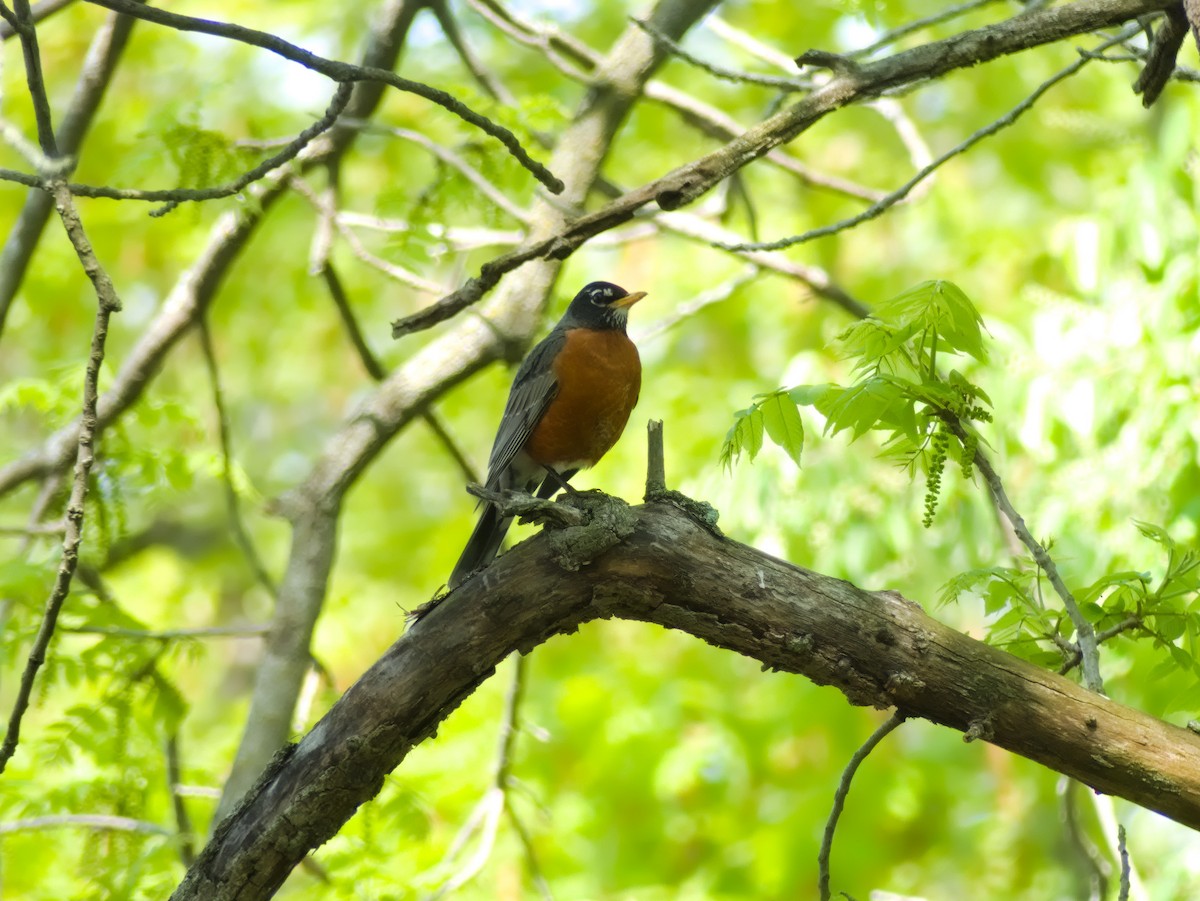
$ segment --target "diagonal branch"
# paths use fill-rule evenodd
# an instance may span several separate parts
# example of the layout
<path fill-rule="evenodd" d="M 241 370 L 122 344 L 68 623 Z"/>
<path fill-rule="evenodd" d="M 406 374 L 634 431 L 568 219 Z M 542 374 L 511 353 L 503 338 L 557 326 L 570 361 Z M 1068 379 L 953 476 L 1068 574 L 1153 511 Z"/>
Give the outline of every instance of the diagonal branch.
<path fill-rule="evenodd" d="M 597 211 L 572 219 L 554 235 L 534 240 L 481 266 L 480 273 L 427 309 L 393 323 L 393 337 L 399 337 L 434 326 L 479 301 L 505 274 L 533 259 L 564 260 L 595 235 L 628 221 L 643 207 L 654 202 L 663 210 L 674 210 L 691 203 L 737 171 L 782 144 L 791 141 L 829 113 L 844 106 L 916 85 L 960 68 L 967 68 L 1010 54 L 1124 22 L 1165 8 L 1172 0 L 1081 0 L 1064 6 L 1023 14 L 996 24 L 969 31 L 843 71 L 825 85 L 711 153 L 627 193 Z"/>
<path fill-rule="evenodd" d="M 415 94 L 444 108 L 498 140 L 520 164 L 553 193 L 562 192 L 562 182 L 545 167 L 530 156 L 512 132 L 473 110 L 447 92 L 398 75 L 387 69 L 352 64 L 321 57 L 269 33 L 237 25 L 182 15 L 143 5 L 135 0 L 87 0 L 90 2 L 178 30 L 201 33 L 234 40 L 264 49 L 342 83 L 366 81 L 382 82 L 404 92 Z"/>
<path fill-rule="evenodd" d="M 126 45 L 135 19 L 114 13 L 96 32 L 87 53 L 72 97 L 55 135 L 59 153 L 65 156 L 72 156 L 77 153 L 105 94 Z M 0 336 L 2 336 L 8 310 L 21 284 L 53 206 L 52 196 L 43 190 L 34 190 L 29 193 L 0 253 Z M 36 18 L 39 8 L 48 5 L 43 2 L 32 9 Z"/>
<path fill-rule="evenodd" d="M 56 208 L 83 268 L 93 284 L 98 304 L 84 384 L 81 426 L 79 430 L 74 478 L 66 510 L 61 562 L 24 670 L 0 751 L 0 773 L 16 751 L 19 740 L 21 722 L 28 707 L 37 673 L 44 662 L 62 606 L 68 596 L 79 558 L 89 477 L 94 460 L 94 441 L 97 430 L 97 412 L 99 372 L 104 359 L 109 321 L 112 313 L 121 310 L 120 301 L 108 276 L 97 260 L 75 209 L 67 186 L 60 182 L 54 188 Z"/>

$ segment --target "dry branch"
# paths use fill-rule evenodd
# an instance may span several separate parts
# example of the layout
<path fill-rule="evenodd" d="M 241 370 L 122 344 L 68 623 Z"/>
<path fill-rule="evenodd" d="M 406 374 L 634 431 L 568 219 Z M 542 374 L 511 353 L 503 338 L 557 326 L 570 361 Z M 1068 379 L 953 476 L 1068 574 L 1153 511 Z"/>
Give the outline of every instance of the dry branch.
<path fill-rule="evenodd" d="M 1099 791 L 1118 795 L 1195 828 L 1200 826 L 1200 736 L 1094 694 L 1068 680 L 959 633 L 926 616 L 918 605 L 893 592 L 872 592 L 782 561 L 715 534 L 670 503 L 656 502 L 634 509 L 629 536 L 577 572 L 564 572 L 560 560 L 573 532 L 544 533 L 513 550 L 434 607 L 363 676 L 297 746 L 280 755 L 241 807 L 221 825 L 174 899 L 267 898 L 304 854 L 332 836 L 360 804 L 377 794 L 385 777 L 514 651 L 528 651 L 553 635 L 572 632 L 589 620 L 616 617 L 657 623 L 762 661 L 764 667 L 802 674 L 817 683 L 836 685 L 853 704 L 891 707 L 993 743 L 1084 782 Z"/>

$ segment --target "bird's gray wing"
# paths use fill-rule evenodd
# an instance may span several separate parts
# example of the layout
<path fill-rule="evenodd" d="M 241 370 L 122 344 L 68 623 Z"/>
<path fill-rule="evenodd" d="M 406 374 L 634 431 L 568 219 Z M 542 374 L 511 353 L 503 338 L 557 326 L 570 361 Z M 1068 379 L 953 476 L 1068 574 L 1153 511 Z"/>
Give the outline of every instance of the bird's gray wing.
<path fill-rule="evenodd" d="M 504 472 L 525 444 L 558 391 L 558 384 L 553 363 L 566 341 L 565 332 L 555 330 L 536 346 L 523 361 L 515 377 L 489 459 L 487 487 L 492 490 L 498 489 Z"/>

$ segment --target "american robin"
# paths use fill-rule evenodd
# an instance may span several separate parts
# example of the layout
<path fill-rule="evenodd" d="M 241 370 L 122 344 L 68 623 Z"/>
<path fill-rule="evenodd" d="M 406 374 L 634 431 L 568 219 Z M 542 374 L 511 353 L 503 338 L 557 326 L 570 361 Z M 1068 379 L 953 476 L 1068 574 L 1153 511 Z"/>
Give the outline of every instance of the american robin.
<path fill-rule="evenodd" d="M 485 488 L 490 490 L 517 489 L 548 499 L 579 470 L 593 465 L 617 442 L 638 399 L 642 370 L 637 349 L 625 331 L 629 308 L 647 294 L 641 292 L 630 293 L 608 282 L 591 282 L 576 295 L 556 327 L 525 357 L 515 377 L 491 452 Z M 453 589 L 494 558 L 512 521 L 488 502 L 448 582 Z"/>

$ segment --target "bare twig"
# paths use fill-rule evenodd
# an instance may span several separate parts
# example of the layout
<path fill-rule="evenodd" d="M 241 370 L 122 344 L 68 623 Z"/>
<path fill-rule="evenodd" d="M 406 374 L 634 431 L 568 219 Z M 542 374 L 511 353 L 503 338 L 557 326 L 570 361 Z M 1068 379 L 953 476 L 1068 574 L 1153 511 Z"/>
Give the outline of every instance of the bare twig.
<path fill-rule="evenodd" d="M 979 450 L 975 457 L 975 464 L 988 487 L 995 504 L 1005 515 L 1022 544 L 1028 549 L 1060 598 L 1077 634 L 1085 687 L 1093 691 L 1103 693 L 1103 682 L 1099 669 L 1099 653 L 1096 633 L 1060 576 L 1055 563 L 1042 544 L 1033 537 L 1023 519 L 1010 502 L 1000 478 L 986 454 Z M 947 424 L 960 440 L 966 435 L 958 421 L 952 421 Z"/>
<path fill-rule="evenodd" d="M 25 67 L 26 85 L 33 106 L 39 147 L 46 157 L 54 158 L 59 155 L 53 127 L 50 107 L 44 80 L 35 24 L 28 0 L 14 0 L 12 14 L 4 16 L 18 36 L 21 44 Z"/>
<path fill-rule="evenodd" d="M 26 526 L 0 526 L 0 536 L 27 538 L 33 536 L 61 536 L 65 530 L 65 525 L 61 521 L 51 523 L 32 523 Z"/>
<path fill-rule="evenodd" d="M 112 14 L 96 31 L 79 74 L 74 92 L 55 135 L 60 155 L 69 156 L 77 152 L 110 83 L 112 75 L 126 45 L 134 20 L 127 16 Z M 0 253 L 0 334 L 2 334 L 8 311 L 27 270 L 28 266 L 53 207 L 53 198 L 46 191 L 34 190 L 28 194 Z M 34 19 L 40 19 L 57 0 L 48 0 L 31 8 Z"/>
<path fill-rule="evenodd" d="M 854 51 L 848 55 L 854 58 L 866 57 L 885 47 L 895 43 L 904 37 L 923 29 L 951 20 L 997 1 L 998 0 L 970 0 L 962 4 L 950 7 L 924 18 L 917 19 L 884 33 L 868 46 Z"/>
<path fill-rule="evenodd" d="M 530 217 L 528 211 L 522 209 L 512 201 L 495 185 L 458 153 L 431 140 L 421 133 L 398 127 L 362 123 L 361 126 L 369 133 L 390 135 L 417 144 L 441 161 L 457 171 L 480 192 L 483 196 L 497 207 L 519 222 L 528 223 Z M 351 121 L 349 125 L 353 126 L 359 124 Z"/>
<path fill-rule="evenodd" d="M 205 627 L 156 630 L 144 630 L 121 627 L 101 626 L 84 626 L 65 628 L 60 631 L 66 634 L 99 635 L 144 640 L 165 641 L 188 639 L 260 637 L 271 631 L 267 625 Z"/>
<path fill-rule="evenodd" d="M 276 597 L 278 592 L 277 585 L 268 572 L 250 536 L 242 514 L 239 495 L 235 482 L 230 422 L 221 384 L 219 370 L 207 316 L 201 316 L 198 325 L 198 333 L 203 356 L 209 377 L 214 409 L 216 413 L 219 445 L 222 461 L 222 482 L 227 514 L 233 537 L 255 578 L 271 597 Z"/>
<path fill-rule="evenodd" d="M 343 83 L 338 86 L 330 104 L 321 118 L 305 129 L 283 149 L 226 184 L 207 188 L 141 189 L 130 189 L 72 183 L 68 187 L 75 196 L 120 200 L 163 202 L 164 206 L 151 212 L 152 216 L 161 216 L 177 207 L 180 203 L 218 199 L 235 195 L 293 159 L 318 136 L 331 128 L 352 97 L 353 84 Z M 0 177 L 30 185 L 29 178 L 18 178 L 6 170 L 0 170 Z M 44 182 L 35 179 L 31 186 L 42 186 Z"/>
<path fill-rule="evenodd" d="M 87 0 L 99 5 L 178 30 L 203 33 L 238 41 L 264 49 L 342 83 L 366 81 L 381 82 L 402 91 L 415 94 L 442 107 L 501 142 L 515 159 L 552 193 L 561 193 L 563 185 L 548 169 L 530 156 L 512 132 L 473 110 L 445 91 L 399 76 L 392 71 L 370 66 L 362 66 L 321 57 L 269 33 L 237 25 L 182 15 L 138 3 L 134 0 Z"/>
<path fill-rule="evenodd" d="M 829 863 L 835 831 L 847 797 L 854 775 L 861 764 L 876 746 L 905 720 L 904 714 L 897 709 L 889 719 L 879 726 L 867 740 L 852 756 L 841 776 L 835 795 L 832 809 L 826 824 L 820 849 L 818 855 L 818 866 L 819 870 L 818 885 L 821 901 L 830 901 L 830 872 Z"/>
<path fill-rule="evenodd" d="M 60 610 L 68 594 L 78 562 L 89 476 L 94 460 L 94 441 L 97 425 L 98 375 L 104 358 L 110 316 L 121 308 L 119 298 L 107 274 L 98 262 L 75 209 L 68 188 L 61 182 L 53 186 L 57 210 L 82 266 L 93 284 L 98 304 L 84 384 L 82 412 L 74 477 L 66 512 L 66 528 L 63 538 L 61 563 L 43 614 L 43 618 L 28 657 L 0 752 L 0 773 L 16 751 L 19 740 L 21 721 L 29 705 L 35 678 L 43 662 L 54 632 Z"/>
<path fill-rule="evenodd" d="M 172 831 L 155 823 L 120 816 L 77 814 L 65 814 L 13 820 L 0 823 L 0 835 L 13 834 L 21 832 L 68 827 L 138 833 L 171 837 Z"/>
<path fill-rule="evenodd" d="M 645 21 L 631 16 L 630 21 L 645 31 L 656 41 L 668 49 L 672 55 L 693 66 L 719 79 L 735 82 L 768 87 L 787 92 L 810 91 L 814 86 L 810 80 L 793 77 L 783 77 L 736 71 L 721 67 L 699 58 L 685 51 L 678 43 L 671 40 Z"/>
<path fill-rule="evenodd" d="M 1118 901 L 1128 901 L 1130 894 L 1130 861 L 1126 844 L 1126 833 L 1124 825 L 1118 825 L 1118 847 L 1120 862 L 1120 875 Z"/>
<path fill-rule="evenodd" d="M 44 0 L 31 6 L 30 17 L 32 22 L 37 23 L 73 2 L 75 0 Z M 7 20 L 0 24 L 0 41 L 7 40 L 17 34 L 17 30 L 13 23 Z"/>
<path fill-rule="evenodd" d="M 445 289 L 443 285 L 431 281 L 408 269 L 376 256 L 363 245 L 356 234 L 341 223 L 332 204 L 301 178 L 293 177 L 290 181 L 291 187 L 312 205 L 320 216 L 323 229 L 334 228 L 346 242 L 356 257 L 366 264 L 402 284 L 428 294 L 440 295 Z M 328 248 L 324 248 L 322 254 L 328 256 Z"/>
<path fill-rule="evenodd" d="M 451 14 L 446 0 L 428 0 L 427 6 L 433 12 L 444 34 L 472 76 L 485 91 L 494 99 L 509 105 L 513 104 L 515 98 L 505 87 L 486 67 L 474 52 L 463 36 L 456 20 Z"/>
<path fill-rule="evenodd" d="M 717 245 L 729 251 L 777 250 L 793 246 L 853 228 L 878 217 L 904 199 L 922 182 L 952 158 L 962 154 L 981 141 L 1012 125 L 1040 99 L 1049 89 L 1075 74 L 1092 59 L 1088 56 L 1082 56 L 1037 87 L 1032 93 L 1005 114 L 979 130 L 923 167 L 908 181 L 858 214 L 828 225 L 809 230 L 794 236 L 767 242 L 746 242 Z M 1118 43 L 1136 31 L 1136 26 L 1128 26 L 1119 38 L 1108 39 L 1099 49 Z"/>
<path fill-rule="evenodd" d="M 182 781 L 177 732 L 168 736 L 165 745 L 167 787 L 170 795 L 178 833 L 180 859 L 185 867 L 190 867 L 195 860 L 195 833 L 182 794 L 176 790 Z"/>
<path fill-rule="evenodd" d="M 481 267 L 480 274 L 427 309 L 393 323 L 393 337 L 399 337 L 434 326 L 480 300 L 504 274 L 535 258 L 565 259 L 592 236 L 629 220 L 640 208 L 654 202 L 663 210 L 674 210 L 692 202 L 744 166 L 800 134 L 835 109 L 962 68 L 1114 24 L 1165 6 L 1170 0 L 1078 0 L 1072 4 L 1018 16 L 1013 19 L 918 47 L 885 59 L 864 64 L 851 75 L 839 76 L 719 149 L 626 194 L 596 212 L 585 214 L 566 223 L 560 231 L 496 258 Z"/>

